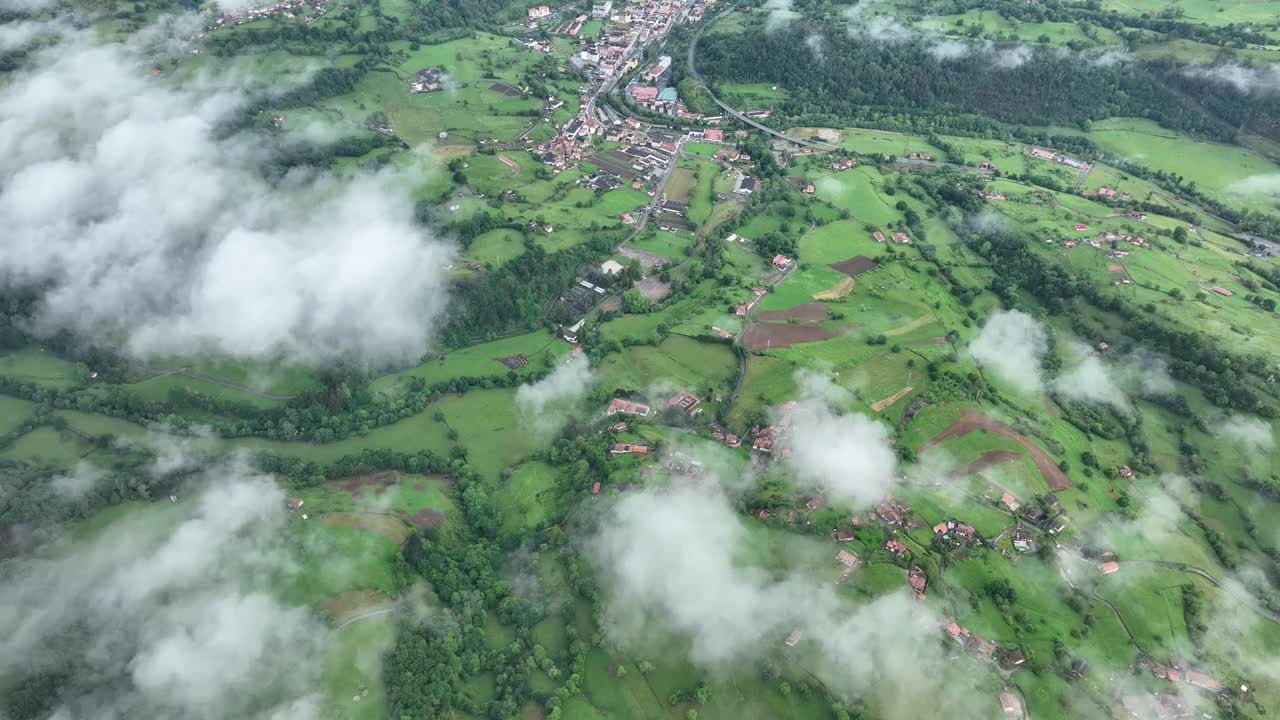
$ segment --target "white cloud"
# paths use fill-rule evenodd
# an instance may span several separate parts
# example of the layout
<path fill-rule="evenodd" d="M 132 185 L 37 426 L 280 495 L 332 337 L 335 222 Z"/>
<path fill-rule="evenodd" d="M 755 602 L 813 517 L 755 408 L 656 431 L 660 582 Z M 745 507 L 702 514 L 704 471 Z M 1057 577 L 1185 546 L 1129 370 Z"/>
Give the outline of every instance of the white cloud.
<path fill-rule="evenodd" d="M 554 371 L 537 382 L 521 385 L 516 394 L 516 404 L 524 422 L 543 432 L 556 432 L 563 424 L 567 414 L 589 391 L 593 380 L 593 374 L 586 354 L 580 354 L 557 366 Z"/>
<path fill-rule="evenodd" d="M 317 717 L 304 709 L 317 706 L 312 696 L 326 665 L 329 629 L 307 609 L 286 603 L 262 590 L 290 577 L 298 568 L 282 539 L 286 531 L 283 493 L 271 479 L 254 473 L 240 463 L 214 466 L 203 479 L 208 488 L 189 505 L 152 507 L 147 522 L 124 521 L 109 527 L 99 535 L 12 561 L 0 590 L 0 673 L 15 680 L 30 672 L 74 669 L 74 679 L 60 687 L 58 716 L 121 719 L 129 717 L 184 717 L 207 720 L 273 716 L 293 718 Z M 165 513 L 178 514 L 167 523 Z"/>
<path fill-rule="evenodd" d="M 1026 63 L 1032 57 L 1032 50 L 1028 46 L 1022 45 L 997 51 L 993 63 L 993 68 L 1004 70 L 1016 69 Z"/>
<path fill-rule="evenodd" d="M 773 32 L 781 29 L 785 29 L 798 14 L 793 9 L 793 0 L 767 0 L 762 7 L 770 12 L 765 23 L 765 32 Z"/>
<path fill-rule="evenodd" d="M 1075 351 L 1081 356 L 1078 363 L 1071 369 L 1055 378 L 1052 389 L 1071 399 L 1112 405 L 1119 409 L 1128 410 L 1130 406 L 1126 396 L 1114 379 L 1110 370 L 1099 357 L 1089 352 L 1087 347 L 1078 344 Z"/>
<path fill-rule="evenodd" d="M 1041 360 L 1047 349 L 1047 334 L 1042 324 L 1034 318 L 1020 311 L 997 311 L 990 317 L 977 337 L 970 343 L 969 353 L 979 365 L 997 375 L 1023 393 L 1037 392 L 1042 388 Z"/>
<path fill-rule="evenodd" d="M 1260 418 L 1245 415 L 1233 414 L 1218 426 L 1217 432 L 1243 449 L 1250 452 L 1268 452 L 1274 447 L 1274 431 L 1271 424 Z"/>
<path fill-rule="evenodd" d="M 805 43 L 813 55 L 816 61 L 820 63 L 824 61 L 825 57 L 825 52 L 826 40 L 822 35 L 815 33 L 811 33 L 805 37 Z"/>
<path fill-rule="evenodd" d="M 969 44 L 960 41 L 944 39 L 931 44 L 927 51 L 939 62 L 960 59 L 966 57 L 970 54 L 971 48 Z"/>
<path fill-rule="evenodd" d="M 1253 175 L 1229 184 L 1226 189 L 1231 193 L 1245 195 L 1274 195 L 1280 192 L 1280 173 Z"/>
<path fill-rule="evenodd" d="M 1259 67 L 1253 67 L 1236 63 L 1226 63 L 1215 65 L 1194 65 L 1183 71 L 1189 76 L 1203 78 L 1222 84 L 1230 85 L 1243 94 L 1267 94 L 1280 91 L 1280 63 L 1274 63 Z"/>
<path fill-rule="evenodd" d="M 808 545 L 814 560 L 832 565 L 830 577 L 823 581 L 797 572 L 770 575 L 751 562 L 747 532 L 725 497 L 709 486 L 629 493 L 609 510 L 587 551 L 598 569 L 605 594 L 606 631 L 611 641 L 640 653 L 652 648 L 656 638 L 671 633 L 688 640 L 691 660 L 707 669 L 741 670 L 747 663 L 781 649 L 783 638 L 793 629 L 800 631 L 802 645 L 821 649 L 810 669 L 834 691 L 862 696 L 880 717 L 892 720 L 920 717 L 920 709 L 945 699 L 958 716 L 976 717 L 991 713 L 990 699 L 979 698 L 957 664 L 948 664 L 939 648 L 939 619 L 901 592 L 857 606 L 848 604 L 834 593 L 835 561 L 829 543 Z M 794 567 L 799 553 L 787 550 Z"/>
<path fill-rule="evenodd" d="M 786 432 L 785 441 L 792 451 L 786 462 L 799 481 L 807 487 L 823 492 L 835 500 L 851 502 L 856 505 L 868 504 L 884 496 L 897 483 L 896 457 L 891 444 L 891 434 L 886 426 L 859 413 L 839 414 L 834 412 L 818 397 L 811 395 L 798 403 L 793 412 L 791 428 Z"/>
<path fill-rule="evenodd" d="M 442 269 L 452 259 L 453 247 L 426 234 L 412 222 L 411 177 L 389 173 L 350 179 L 297 171 L 273 183 L 264 180 L 257 167 L 270 154 L 259 138 L 242 133 L 224 139 L 214 129 L 245 106 L 240 90 L 205 79 L 184 90 L 150 76 L 141 57 L 125 46 L 98 44 L 80 34 L 38 55 L 34 67 L 17 74 L 0 93 L 0 213 L 9 240 L 0 245 L 0 284 L 46 287 L 36 322 L 46 332 L 66 328 L 121 344 L 139 355 L 212 352 L 238 357 L 286 356 L 305 362 L 350 357 L 360 360 L 411 360 L 421 356 L 442 319 L 447 301 L 447 280 Z"/>

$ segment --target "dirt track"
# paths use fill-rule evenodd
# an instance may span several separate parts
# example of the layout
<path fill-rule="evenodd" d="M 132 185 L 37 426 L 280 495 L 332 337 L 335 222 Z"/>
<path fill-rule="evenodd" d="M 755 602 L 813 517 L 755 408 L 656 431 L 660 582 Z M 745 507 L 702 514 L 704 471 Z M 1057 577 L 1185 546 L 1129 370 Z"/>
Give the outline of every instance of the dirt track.
<path fill-rule="evenodd" d="M 920 453 L 950 437 L 962 437 L 976 430 L 982 429 L 1011 439 L 1026 448 L 1031 454 L 1034 462 L 1051 489 L 1055 490 L 1064 490 L 1072 486 L 1071 481 L 1046 452 L 1004 423 L 977 411 L 966 409 L 961 416 L 947 428 L 921 446 L 916 453 Z"/>

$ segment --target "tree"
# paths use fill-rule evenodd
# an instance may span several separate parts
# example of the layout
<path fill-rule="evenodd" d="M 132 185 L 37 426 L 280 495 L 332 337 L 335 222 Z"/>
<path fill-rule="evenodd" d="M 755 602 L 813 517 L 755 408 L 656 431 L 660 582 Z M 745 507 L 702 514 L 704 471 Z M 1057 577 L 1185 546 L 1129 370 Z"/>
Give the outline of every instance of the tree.
<path fill-rule="evenodd" d="M 652 309 L 653 301 L 637 289 L 629 289 L 623 293 L 622 301 L 624 311 L 629 314 L 643 314 L 648 312 Z"/>

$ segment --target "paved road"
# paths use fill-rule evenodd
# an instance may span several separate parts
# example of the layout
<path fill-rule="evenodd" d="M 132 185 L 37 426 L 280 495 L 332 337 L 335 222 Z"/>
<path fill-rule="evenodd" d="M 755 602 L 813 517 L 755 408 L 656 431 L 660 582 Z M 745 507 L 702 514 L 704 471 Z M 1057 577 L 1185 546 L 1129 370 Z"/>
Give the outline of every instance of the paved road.
<path fill-rule="evenodd" d="M 240 383 L 209 375 L 201 372 L 180 368 L 154 368 L 140 365 L 139 370 L 157 375 L 180 375 L 234 389 L 271 400 L 288 400 L 295 399 L 296 395 L 269 392 Z"/>
<path fill-rule="evenodd" d="M 713 94 L 704 79 L 697 71 L 694 58 L 697 45 L 703 30 L 735 9 L 730 7 L 697 31 L 691 40 L 687 55 L 687 65 L 690 75 L 695 79 L 707 87 L 707 91 L 717 105 L 721 107 L 726 113 L 740 121 L 770 135 L 793 144 L 812 148 L 827 152 L 833 152 L 841 149 L 835 146 L 820 142 L 791 138 L 782 133 L 760 123 L 742 113 L 721 100 Z"/>

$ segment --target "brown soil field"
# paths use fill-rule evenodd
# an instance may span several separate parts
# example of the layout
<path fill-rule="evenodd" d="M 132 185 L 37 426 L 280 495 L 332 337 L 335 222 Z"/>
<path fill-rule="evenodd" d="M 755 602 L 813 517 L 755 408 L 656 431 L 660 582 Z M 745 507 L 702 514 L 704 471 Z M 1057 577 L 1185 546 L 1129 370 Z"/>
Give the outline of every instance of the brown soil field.
<path fill-rule="evenodd" d="M 515 97 L 522 94 L 519 88 L 505 82 L 495 82 L 490 86 L 490 90 L 503 95 L 511 97 Z"/>
<path fill-rule="evenodd" d="M 1006 424 L 977 411 L 966 409 L 961 416 L 947 428 L 921 446 L 916 453 L 920 453 L 950 437 L 961 437 L 979 429 L 985 430 L 1012 439 L 1030 452 L 1034 462 L 1051 489 L 1055 490 L 1064 490 L 1072 486 L 1071 481 L 1046 452 Z"/>
<path fill-rule="evenodd" d="M 815 300 L 839 300 L 849 295 L 853 288 L 855 283 L 854 278 L 850 277 L 845 277 L 829 289 L 815 293 L 811 296 Z"/>
<path fill-rule="evenodd" d="M 325 514 L 318 519 L 327 526 L 357 529 L 372 532 L 388 538 L 397 544 L 402 544 L 411 532 L 402 520 L 393 515 L 373 512 L 336 512 Z"/>
<path fill-rule="evenodd" d="M 1122 265 L 1118 263 L 1107 263 L 1106 267 L 1109 274 L 1110 273 L 1123 273 L 1124 269 Z"/>
<path fill-rule="evenodd" d="M 763 321 L 771 321 L 784 322 L 791 319 L 796 319 L 806 322 L 819 322 L 827 319 L 829 314 L 827 308 L 817 303 L 807 303 L 786 310 L 778 311 L 758 311 L 755 316 Z"/>
<path fill-rule="evenodd" d="M 750 350 L 762 350 L 774 347 L 783 348 L 799 343 L 826 340 L 837 336 L 847 331 L 861 326 L 861 323 L 850 323 L 833 331 L 814 324 L 770 323 L 754 323 L 741 335 L 741 343 Z"/>
<path fill-rule="evenodd" d="M 877 266 L 876 262 L 872 259 L 865 256 L 854 256 L 838 263 L 830 264 L 829 267 L 848 276 L 853 277 L 873 269 Z"/>
<path fill-rule="evenodd" d="M 444 513 L 437 511 L 423 508 L 410 517 L 406 511 L 396 511 L 398 515 L 402 516 L 408 520 L 419 530 L 423 530 L 440 526 L 445 518 Z"/>
<path fill-rule="evenodd" d="M 871 409 L 877 412 L 881 412 L 892 405 L 913 390 L 913 387 L 908 385 L 894 394 L 875 402 L 870 405 Z"/>
<path fill-rule="evenodd" d="M 390 471 L 383 471 L 338 479 L 332 482 L 351 494 L 352 498 L 362 496 L 366 487 L 370 489 L 374 495 L 380 493 L 397 482 L 398 478 L 396 474 Z"/>
<path fill-rule="evenodd" d="M 524 367 L 528 365 L 527 357 L 521 354 L 507 356 L 496 358 L 496 361 L 511 369 L 516 369 Z"/>
<path fill-rule="evenodd" d="M 952 475 L 956 477 L 966 477 L 996 465 L 1014 461 L 1023 457 L 1022 453 L 1006 450 L 993 450 L 983 452 L 978 459 L 952 471 Z"/>

